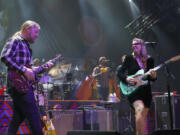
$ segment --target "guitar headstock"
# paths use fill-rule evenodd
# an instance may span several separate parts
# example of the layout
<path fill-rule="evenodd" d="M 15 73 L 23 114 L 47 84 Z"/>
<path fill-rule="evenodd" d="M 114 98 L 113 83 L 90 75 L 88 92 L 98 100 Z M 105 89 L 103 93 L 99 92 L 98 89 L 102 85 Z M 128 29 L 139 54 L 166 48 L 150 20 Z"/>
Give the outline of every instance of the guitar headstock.
<path fill-rule="evenodd" d="M 50 61 L 53 63 L 55 63 L 57 61 L 62 61 L 64 59 L 61 54 L 58 54 L 58 56 L 57 54 L 55 58 Z"/>
<path fill-rule="evenodd" d="M 170 61 L 170 62 L 174 62 L 180 60 L 180 55 L 178 55 L 176 56 L 171 58 Z"/>

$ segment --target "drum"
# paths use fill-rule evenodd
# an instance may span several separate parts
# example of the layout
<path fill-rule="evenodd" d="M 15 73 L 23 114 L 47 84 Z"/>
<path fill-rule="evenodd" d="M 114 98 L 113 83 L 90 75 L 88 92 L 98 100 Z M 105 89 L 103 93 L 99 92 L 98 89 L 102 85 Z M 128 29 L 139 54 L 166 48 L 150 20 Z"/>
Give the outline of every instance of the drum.
<path fill-rule="evenodd" d="M 39 82 L 41 84 L 42 84 L 43 91 L 44 90 L 48 90 L 48 91 L 53 89 L 53 80 L 51 76 L 46 74 L 47 75 L 42 76 Z"/>
<path fill-rule="evenodd" d="M 43 90 L 48 90 L 48 91 L 53 89 L 54 84 L 52 83 L 44 83 L 46 84 L 42 84 L 43 88 Z"/>
<path fill-rule="evenodd" d="M 41 77 L 40 82 L 42 84 L 53 83 L 53 80 L 51 76 L 49 75 L 45 75 Z"/>
<path fill-rule="evenodd" d="M 63 96 L 62 90 L 60 86 L 56 85 L 54 85 L 52 90 L 48 91 L 49 95 L 49 99 L 54 100 L 63 100 L 64 99 Z"/>

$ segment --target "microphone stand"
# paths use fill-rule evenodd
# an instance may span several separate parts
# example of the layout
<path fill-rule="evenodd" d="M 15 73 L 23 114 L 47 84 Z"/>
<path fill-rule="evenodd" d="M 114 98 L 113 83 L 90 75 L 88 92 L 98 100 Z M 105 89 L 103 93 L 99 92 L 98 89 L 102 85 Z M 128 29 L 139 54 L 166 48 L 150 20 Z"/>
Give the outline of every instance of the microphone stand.
<path fill-rule="evenodd" d="M 170 78 L 174 80 L 175 78 L 176 77 L 172 74 L 167 66 L 167 64 L 163 61 L 161 56 L 159 54 L 155 46 L 156 45 L 151 44 L 153 45 L 150 45 L 151 47 L 155 52 L 160 62 L 164 64 L 164 68 L 166 72 L 165 71 L 166 75 L 166 82 L 167 80 L 166 85 L 168 93 L 168 104 L 169 108 L 170 122 L 170 128 L 172 131 L 173 127 L 173 123 L 172 108 L 171 100 L 170 91 Z"/>

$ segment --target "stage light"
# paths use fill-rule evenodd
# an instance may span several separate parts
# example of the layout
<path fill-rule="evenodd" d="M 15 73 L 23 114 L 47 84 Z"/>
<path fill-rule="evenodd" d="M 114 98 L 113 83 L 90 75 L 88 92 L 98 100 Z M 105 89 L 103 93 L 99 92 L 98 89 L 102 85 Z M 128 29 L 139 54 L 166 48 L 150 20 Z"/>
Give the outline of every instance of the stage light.
<path fill-rule="evenodd" d="M 132 0 L 129 0 L 129 2 L 132 2 Z"/>

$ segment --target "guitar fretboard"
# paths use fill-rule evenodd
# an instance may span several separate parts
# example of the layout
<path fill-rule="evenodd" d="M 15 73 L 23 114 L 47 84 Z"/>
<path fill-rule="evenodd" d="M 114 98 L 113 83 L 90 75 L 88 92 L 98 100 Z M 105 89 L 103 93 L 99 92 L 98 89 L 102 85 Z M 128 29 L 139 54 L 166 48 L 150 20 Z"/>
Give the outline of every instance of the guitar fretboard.
<path fill-rule="evenodd" d="M 42 65 L 36 69 L 35 69 L 34 73 L 35 71 L 35 74 L 37 74 L 41 72 L 46 68 L 48 67 L 48 64 L 44 64 Z M 51 60 L 50 60 L 53 64 L 61 58 L 63 57 L 60 55 L 57 56 L 57 57 Z"/>

